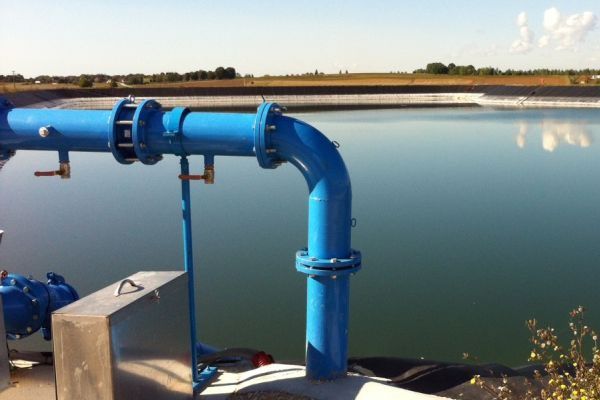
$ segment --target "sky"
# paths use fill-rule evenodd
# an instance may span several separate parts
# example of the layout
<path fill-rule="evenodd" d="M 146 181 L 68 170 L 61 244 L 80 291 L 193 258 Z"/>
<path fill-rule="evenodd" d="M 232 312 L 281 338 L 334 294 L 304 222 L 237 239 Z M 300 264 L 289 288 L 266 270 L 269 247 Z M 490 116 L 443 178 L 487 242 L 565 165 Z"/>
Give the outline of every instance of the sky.
<path fill-rule="evenodd" d="M 20 73 L 27 77 L 46 75 L 153 73 L 164 71 L 186 72 L 200 69 L 211 70 L 219 66 L 232 66 L 242 74 L 264 75 L 295 74 L 318 70 L 327 73 L 348 72 L 369 72 L 412 71 L 431 62 L 519 69 L 548 68 L 600 68 L 600 0 L 504 0 L 500 1 L 438 0 L 421 1 L 361 0 L 246 1 L 136 0 L 72 0 L 0 0 L 0 74 Z"/>

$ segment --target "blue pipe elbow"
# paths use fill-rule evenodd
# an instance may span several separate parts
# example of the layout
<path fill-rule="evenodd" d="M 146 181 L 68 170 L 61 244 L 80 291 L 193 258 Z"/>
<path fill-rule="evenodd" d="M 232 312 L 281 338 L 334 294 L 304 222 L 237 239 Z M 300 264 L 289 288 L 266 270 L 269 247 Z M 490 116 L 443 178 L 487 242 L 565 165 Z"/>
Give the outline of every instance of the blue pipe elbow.
<path fill-rule="evenodd" d="M 266 138 L 257 141 L 257 157 L 261 166 L 269 168 L 279 165 L 283 161 L 289 162 L 301 171 L 308 185 L 309 197 L 308 247 L 297 253 L 296 269 L 307 275 L 306 375 L 310 380 L 330 380 L 345 376 L 347 370 L 349 302 L 349 277 L 361 268 L 361 254 L 351 249 L 351 185 L 348 172 L 341 156 L 334 145 L 317 129 L 299 120 L 281 115 L 278 105 L 266 105 L 270 111 L 262 129 Z"/>

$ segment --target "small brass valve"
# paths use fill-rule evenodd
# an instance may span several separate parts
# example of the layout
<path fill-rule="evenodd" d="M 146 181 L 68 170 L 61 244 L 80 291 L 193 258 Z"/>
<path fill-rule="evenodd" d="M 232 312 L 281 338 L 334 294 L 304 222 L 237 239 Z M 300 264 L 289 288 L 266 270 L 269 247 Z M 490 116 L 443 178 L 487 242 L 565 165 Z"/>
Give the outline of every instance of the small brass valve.
<path fill-rule="evenodd" d="M 60 176 L 62 180 L 63 179 L 69 179 L 71 176 L 71 171 L 69 162 L 61 162 L 59 165 L 59 169 L 54 171 L 35 171 L 34 174 L 36 177 L 53 176 Z"/>

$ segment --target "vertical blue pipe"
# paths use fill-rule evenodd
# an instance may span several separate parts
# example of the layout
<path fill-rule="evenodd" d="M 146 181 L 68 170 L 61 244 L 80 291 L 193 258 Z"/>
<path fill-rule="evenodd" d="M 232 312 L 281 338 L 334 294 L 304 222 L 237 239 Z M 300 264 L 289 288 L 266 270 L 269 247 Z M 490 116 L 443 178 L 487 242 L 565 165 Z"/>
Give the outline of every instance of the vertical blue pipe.
<path fill-rule="evenodd" d="M 313 127 L 295 119 L 283 116 L 271 122 L 277 126 L 276 131 L 270 135 L 272 146 L 277 149 L 277 156 L 288 161 L 298 168 L 306 179 L 309 189 L 308 257 L 320 266 L 320 273 L 303 270 L 307 274 L 306 359 L 306 374 L 309 379 L 318 380 L 330 380 L 345 376 L 347 370 L 349 303 L 349 286 L 350 274 L 334 270 L 335 264 L 330 260 L 346 258 L 351 255 L 351 187 L 348 173 L 340 154 L 332 143 L 320 132 Z"/>
<path fill-rule="evenodd" d="M 182 218 L 183 238 L 184 260 L 185 270 L 188 276 L 188 300 L 190 319 L 190 347 L 192 355 L 192 378 L 195 386 L 199 379 L 196 346 L 196 322 L 195 299 L 195 287 L 192 240 L 191 215 L 190 184 L 189 180 L 181 179 L 182 197 Z M 189 163 L 187 157 L 182 156 L 180 160 L 181 171 L 181 175 L 189 175 Z"/>
<path fill-rule="evenodd" d="M 309 379 L 322 380 L 330 380 L 345 376 L 347 369 L 348 347 L 349 284 L 349 275 L 345 274 L 332 279 L 332 276 L 312 276 L 308 278 L 307 285 L 306 373 Z"/>

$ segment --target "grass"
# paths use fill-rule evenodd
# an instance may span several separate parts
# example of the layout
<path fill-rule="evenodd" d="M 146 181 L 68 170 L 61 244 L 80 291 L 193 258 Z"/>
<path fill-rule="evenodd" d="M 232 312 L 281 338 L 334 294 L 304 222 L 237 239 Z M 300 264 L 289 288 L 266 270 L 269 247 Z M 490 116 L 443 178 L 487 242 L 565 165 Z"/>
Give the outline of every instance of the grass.
<path fill-rule="evenodd" d="M 535 86 L 543 85 L 556 86 L 566 86 L 571 84 L 567 76 L 462 76 L 419 74 L 376 73 L 354 73 L 350 74 L 309 75 L 299 76 L 281 76 L 250 78 L 241 78 L 230 80 L 193 81 L 169 83 L 150 83 L 142 85 L 135 85 L 131 87 L 160 88 L 229 87 L 242 87 L 246 86 L 269 87 L 327 86 L 356 86 L 363 85 L 370 86 L 393 85 L 500 85 Z M 77 85 L 69 84 L 50 84 L 0 83 L 0 92 L 4 93 L 58 89 L 80 89 Z M 108 88 L 107 83 L 95 84 L 93 88 Z"/>

